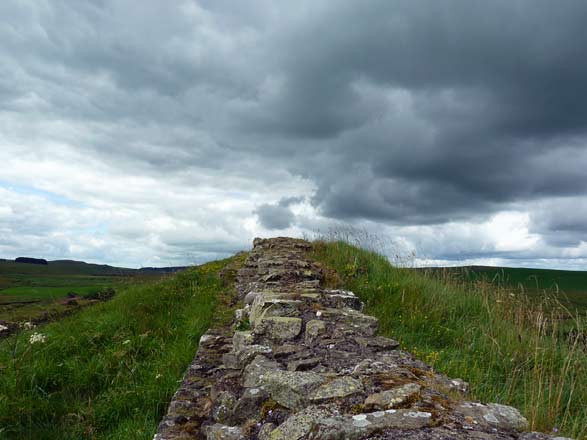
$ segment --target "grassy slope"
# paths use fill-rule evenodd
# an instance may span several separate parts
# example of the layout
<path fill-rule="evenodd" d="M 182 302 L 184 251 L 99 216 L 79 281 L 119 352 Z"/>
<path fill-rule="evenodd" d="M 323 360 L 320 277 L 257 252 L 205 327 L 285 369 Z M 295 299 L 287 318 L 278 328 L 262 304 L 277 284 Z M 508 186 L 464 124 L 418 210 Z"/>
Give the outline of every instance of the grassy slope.
<path fill-rule="evenodd" d="M 422 269 L 443 276 L 449 274 L 465 280 L 476 281 L 482 280 L 503 286 L 509 286 L 516 290 L 522 290 L 530 296 L 541 296 L 545 294 L 555 294 L 569 308 L 587 312 L 587 271 L 574 271 L 539 269 L 474 266 L 465 267 Z"/>
<path fill-rule="evenodd" d="M 188 270 L 163 280 L 125 288 L 111 301 L 98 305 L 57 322 L 0 341 L 0 438 L 61 439 L 129 439 L 151 438 L 188 363 L 193 357 L 200 336 L 210 325 L 222 286 L 217 272 L 230 261 L 224 260 Z M 30 336 L 35 331 L 47 336 L 44 343 L 30 344 Z"/>
<path fill-rule="evenodd" d="M 431 279 L 416 271 L 392 267 L 385 258 L 341 242 L 317 242 L 314 257 L 340 273 L 329 280 L 330 285 L 348 288 L 358 294 L 366 304 L 366 312 L 380 318 L 380 333 L 399 340 L 404 347 L 451 377 L 461 377 L 471 383 L 473 397 L 481 400 L 506 403 L 519 407 L 530 421 L 532 428 L 547 431 L 555 428 L 576 438 L 587 438 L 587 360 L 584 351 L 579 349 L 577 340 L 570 344 L 561 338 L 556 322 L 539 307 L 533 309 L 528 301 L 510 295 L 511 291 L 497 288 L 488 283 L 478 283 L 473 287 Z"/>
<path fill-rule="evenodd" d="M 55 261 L 45 265 L 18 263 L 11 261 L 0 261 L 0 320 L 11 322 L 17 322 L 38 319 L 47 313 L 54 314 L 59 314 L 71 309 L 56 301 L 72 292 L 82 296 L 95 293 L 110 287 L 118 289 L 129 283 L 135 283 L 138 278 L 151 281 L 163 275 L 158 273 L 151 273 L 147 274 L 127 269 L 116 268 L 111 266 L 89 264 L 75 261 Z"/>

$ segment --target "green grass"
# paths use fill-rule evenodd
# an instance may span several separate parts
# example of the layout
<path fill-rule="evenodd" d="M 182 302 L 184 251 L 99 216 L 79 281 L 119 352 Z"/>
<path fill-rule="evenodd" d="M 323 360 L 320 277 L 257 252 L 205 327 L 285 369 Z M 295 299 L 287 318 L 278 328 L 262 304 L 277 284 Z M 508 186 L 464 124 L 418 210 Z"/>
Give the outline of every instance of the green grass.
<path fill-rule="evenodd" d="M 580 317 L 571 318 L 562 307 L 553 307 L 553 299 L 544 305 L 508 288 L 503 288 L 484 281 L 462 283 L 451 278 L 441 279 L 427 277 L 419 271 L 394 267 L 383 256 L 340 242 L 316 242 L 314 256 L 327 266 L 337 270 L 338 275 L 327 271 L 327 282 L 333 287 L 343 287 L 355 292 L 366 303 L 366 312 L 379 318 L 381 334 L 397 339 L 402 346 L 450 377 L 459 377 L 471 382 L 472 397 L 484 401 L 499 402 L 519 407 L 530 422 L 531 428 L 548 432 L 556 428 L 562 433 L 578 438 L 587 438 L 587 356 L 578 339 L 567 340 L 560 324 L 567 317 L 564 327 L 568 328 L 570 320 L 577 328 L 584 329 Z"/>
<path fill-rule="evenodd" d="M 444 277 L 449 275 L 473 282 L 486 281 L 501 287 L 509 287 L 517 291 L 522 291 L 530 297 L 540 298 L 546 295 L 554 295 L 568 308 L 582 312 L 587 311 L 587 271 L 575 271 L 540 269 L 473 266 L 464 266 L 466 267 L 421 269 L 424 271 Z"/>
<path fill-rule="evenodd" d="M 11 302 L 15 300 L 22 301 L 49 300 L 55 300 L 64 297 L 70 292 L 74 292 L 81 296 L 96 293 L 103 286 L 97 285 L 91 286 L 78 286 L 56 287 L 40 287 L 38 286 L 34 287 L 22 286 L 5 289 L 0 292 L 0 305 L 4 302 Z"/>
<path fill-rule="evenodd" d="M 210 324 L 223 287 L 217 272 L 230 261 L 226 260 L 190 269 L 159 281 L 125 287 L 111 301 L 99 304 L 56 322 L 8 338 L 0 342 L 0 438 L 45 439 L 151 439 L 186 367 L 193 357 L 200 337 Z M 29 339 L 35 331 L 44 335 L 46 341 L 31 344 Z"/>
<path fill-rule="evenodd" d="M 137 271 L 70 261 L 60 261 L 50 262 L 48 266 L 20 263 L 16 263 L 12 261 L 0 261 L 0 320 L 16 323 L 25 320 L 39 320 L 48 315 L 57 316 L 72 309 L 61 304 L 59 300 L 71 292 L 83 296 L 95 293 L 110 288 L 118 289 L 129 283 L 154 280 L 164 275 L 157 273 L 144 273 Z M 83 305 L 88 301 L 82 301 L 79 305 Z"/>

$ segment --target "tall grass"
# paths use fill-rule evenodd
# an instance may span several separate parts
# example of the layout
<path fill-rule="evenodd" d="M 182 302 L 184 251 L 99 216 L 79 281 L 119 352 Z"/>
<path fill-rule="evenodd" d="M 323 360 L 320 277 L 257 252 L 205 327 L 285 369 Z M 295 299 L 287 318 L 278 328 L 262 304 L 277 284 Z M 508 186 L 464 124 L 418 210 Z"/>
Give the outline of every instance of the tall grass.
<path fill-rule="evenodd" d="M 200 336 L 210 325 L 221 285 L 217 272 L 225 265 L 225 261 L 190 269 L 163 280 L 126 288 L 110 301 L 90 308 L 62 320 L 8 338 L 0 343 L 0 438 L 14 439 L 151 439 L 187 365 L 193 357 Z"/>
<path fill-rule="evenodd" d="M 392 266 L 387 259 L 373 251 L 364 250 L 340 240 L 315 242 L 315 258 L 337 271 L 338 275 L 331 274 L 327 280 L 331 285 L 352 290 L 366 303 L 366 312 L 380 319 L 380 333 L 400 341 L 403 348 L 412 352 L 449 376 L 462 378 L 470 382 L 472 395 L 476 399 L 513 405 L 520 408 L 529 421 L 532 429 L 548 432 L 559 432 L 579 438 L 587 438 L 587 360 L 585 349 L 578 336 L 568 337 L 568 333 L 580 335 L 582 331 L 570 332 L 568 327 L 585 328 L 581 317 L 571 315 L 562 307 L 553 307 L 552 299 L 547 305 L 528 301 L 522 294 L 484 280 L 473 284 L 460 282 L 453 277 L 432 278 L 412 269 Z"/>

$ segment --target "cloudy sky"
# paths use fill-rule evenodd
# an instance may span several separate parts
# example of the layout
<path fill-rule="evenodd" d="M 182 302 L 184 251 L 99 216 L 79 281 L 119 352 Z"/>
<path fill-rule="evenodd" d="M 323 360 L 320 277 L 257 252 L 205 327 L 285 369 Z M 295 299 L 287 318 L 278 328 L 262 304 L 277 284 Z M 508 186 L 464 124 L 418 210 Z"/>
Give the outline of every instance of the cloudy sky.
<path fill-rule="evenodd" d="M 254 236 L 307 235 L 350 227 L 371 233 L 403 254 L 417 254 L 413 264 L 455 264 L 478 263 L 587 269 L 587 3 L 583 0 L 495 0 L 477 3 L 470 0 L 264 1 L 1 0 L 0 13 L 0 257 L 34 256 L 52 259 L 69 258 L 134 267 L 172 265 L 206 261 L 249 247 Z"/>

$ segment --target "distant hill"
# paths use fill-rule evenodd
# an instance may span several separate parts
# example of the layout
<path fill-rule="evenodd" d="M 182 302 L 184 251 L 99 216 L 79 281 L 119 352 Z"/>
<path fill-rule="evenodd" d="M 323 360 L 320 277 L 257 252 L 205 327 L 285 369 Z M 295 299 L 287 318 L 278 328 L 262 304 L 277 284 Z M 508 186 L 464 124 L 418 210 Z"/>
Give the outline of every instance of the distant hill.
<path fill-rule="evenodd" d="M 424 271 L 441 272 L 443 271 L 472 280 L 483 278 L 492 281 L 515 286 L 522 286 L 526 289 L 533 290 L 554 290 L 558 289 L 565 292 L 587 292 L 587 271 L 557 270 L 547 269 L 525 268 L 495 267 L 489 266 L 462 266 L 460 267 L 437 267 L 417 269 Z"/>
<path fill-rule="evenodd" d="M 147 273 L 173 273 L 181 271 L 186 269 L 190 266 L 177 266 L 173 267 L 143 267 L 137 270 L 140 272 Z"/>
<path fill-rule="evenodd" d="M 148 267 L 138 269 L 124 268 L 107 265 L 94 264 L 81 261 L 69 260 L 62 260 L 46 261 L 46 264 L 36 263 L 31 265 L 29 261 L 19 262 L 15 260 L 6 260 L 0 259 L 0 275 L 5 274 L 13 274 L 18 273 L 22 274 L 49 275 L 81 275 L 112 276 L 130 276 L 144 274 L 175 273 L 187 267 L 164 267 L 160 268 Z M 26 257 L 27 260 L 42 260 Z"/>
<path fill-rule="evenodd" d="M 43 259 L 34 258 L 26 257 L 19 257 L 15 259 L 16 264 L 17 263 L 35 264 L 42 265 L 46 265 L 48 264 L 47 260 Z"/>

